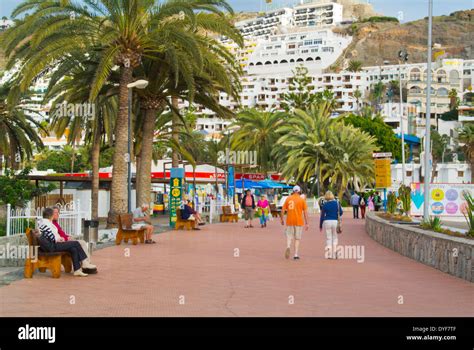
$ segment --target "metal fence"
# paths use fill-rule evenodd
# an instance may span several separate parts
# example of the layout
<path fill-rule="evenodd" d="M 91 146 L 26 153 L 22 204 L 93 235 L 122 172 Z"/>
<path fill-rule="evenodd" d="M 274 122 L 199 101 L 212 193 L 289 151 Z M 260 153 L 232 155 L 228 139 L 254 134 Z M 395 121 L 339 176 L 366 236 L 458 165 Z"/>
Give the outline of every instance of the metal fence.
<path fill-rule="evenodd" d="M 37 221 L 42 218 L 42 213 L 44 208 L 39 208 L 33 209 L 30 202 L 26 208 L 13 209 L 10 204 L 7 204 L 6 236 L 20 235 L 25 234 L 28 228 L 37 228 Z M 60 209 L 60 214 L 59 223 L 63 230 L 69 235 L 76 236 L 82 234 L 82 219 L 90 219 L 90 213 L 86 212 L 80 210 L 80 201 L 76 200 L 64 205 L 57 205 Z"/>

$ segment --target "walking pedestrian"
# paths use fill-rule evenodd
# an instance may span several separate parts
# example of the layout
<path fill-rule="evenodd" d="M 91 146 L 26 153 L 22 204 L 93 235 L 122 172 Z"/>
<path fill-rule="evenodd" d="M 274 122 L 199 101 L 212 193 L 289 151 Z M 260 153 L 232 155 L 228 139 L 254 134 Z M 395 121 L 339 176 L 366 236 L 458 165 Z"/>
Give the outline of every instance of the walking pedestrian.
<path fill-rule="evenodd" d="M 354 192 L 352 196 L 351 195 L 350 204 L 352 205 L 353 209 L 353 218 L 355 219 L 359 219 L 359 206 L 360 196 L 356 193 L 358 192 Z"/>
<path fill-rule="evenodd" d="M 365 219 L 365 215 L 366 211 L 367 203 L 366 199 L 363 193 L 361 193 L 360 196 L 359 205 L 361 214 L 361 218 L 364 219 Z"/>
<path fill-rule="evenodd" d="M 285 258 L 289 259 L 291 252 L 291 246 L 294 239 L 294 260 L 299 260 L 299 249 L 304 227 L 306 232 L 309 227 L 307 215 L 307 204 L 305 199 L 301 197 L 301 188 L 298 186 L 294 186 L 292 195 L 286 199 L 281 212 L 281 224 L 285 226 L 284 217 L 285 213 L 288 213 L 286 223 L 286 228 L 285 232 L 287 240 L 287 247 L 285 251 Z"/>
<path fill-rule="evenodd" d="M 322 208 L 321 212 L 320 223 L 320 232 L 323 232 L 323 228 L 326 235 L 326 240 L 325 257 L 329 259 L 337 259 L 338 232 L 338 223 L 340 226 L 340 221 L 343 214 L 342 206 L 340 204 L 338 200 L 336 200 L 334 195 L 331 191 L 327 191 L 325 197 L 325 203 Z"/>
<path fill-rule="evenodd" d="M 241 206 L 244 212 L 244 219 L 246 220 L 246 224 L 245 228 L 253 228 L 252 222 L 256 206 L 254 197 L 252 194 L 250 190 L 247 190 L 245 195 L 242 197 Z"/>
<path fill-rule="evenodd" d="M 257 204 L 257 205 L 261 227 L 262 228 L 266 227 L 269 213 L 269 203 L 264 194 L 262 194 L 260 199 Z"/>
<path fill-rule="evenodd" d="M 374 211 L 375 209 L 373 195 L 370 195 L 368 199 L 368 210 L 370 211 Z"/>

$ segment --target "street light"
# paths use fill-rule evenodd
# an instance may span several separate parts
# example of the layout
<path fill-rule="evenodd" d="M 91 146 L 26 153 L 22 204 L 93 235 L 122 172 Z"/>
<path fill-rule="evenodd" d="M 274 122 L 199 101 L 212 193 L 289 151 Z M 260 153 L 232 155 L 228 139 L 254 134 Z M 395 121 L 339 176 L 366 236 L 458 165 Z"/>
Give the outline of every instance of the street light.
<path fill-rule="evenodd" d="M 424 188 L 424 220 L 428 222 L 430 218 L 429 211 L 430 189 L 430 180 L 431 166 L 430 162 L 431 148 L 431 136 L 430 138 L 431 128 L 430 124 L 431 120 L 431 82 L 432 76 L 431 72 L 432 60 L 432 27 L 433 5 L 433 0 L 429 0 L 428 39 L 427 68 L 427 90 L 426 116 L 425 139 L 425 157 L 424 161 L 425 165 Z"/>
<path fill-rule="evenodd" d="M 132 160 L 131 151 L 131 121 L 132 99 L 132 92 L 133 88 L 144 89 L 148 86 L 149 82 L 145 80 L 138 80 L 134 82 L 127 85 L 128 91 L 128 152 L 127 156 L 128 166 L 128 212 L 131 213 L 131 207 L 132 177 L 131 164 Z"/>
<path fill-rule="evenodd" d="M 405 142 L 404 133 L 403 110 L 403 91 L 402 87 L 401 68 L 401 61 L 407 62 L 409 56 L 407 52 L 403 50 L 400 50 L 398 55 L 399 57 L 399 79 L 400 101 L 399 105 L 400 121 L 401 136 L 402 146 L 402 182 L 404 186 L 406 184 L 405 179 L 406 175 L 405 162 Z"/>

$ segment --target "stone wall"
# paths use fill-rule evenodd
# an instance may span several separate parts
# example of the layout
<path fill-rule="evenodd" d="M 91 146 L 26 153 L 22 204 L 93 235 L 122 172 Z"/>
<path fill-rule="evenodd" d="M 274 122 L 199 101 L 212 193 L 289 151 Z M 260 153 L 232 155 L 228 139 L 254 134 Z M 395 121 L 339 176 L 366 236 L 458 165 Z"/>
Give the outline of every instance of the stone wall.
<path fill-rule="evenodd" d="M 0 237 L 0 267 L 15 267 L 24 266 L 25 262 L 25 259 L 18 258 L 18 246 L 27 248 L 28 244 L 26 237 L 26 235 L 14 235 L 16 236 L 5 237 L 7 236 Z"/>
<path fill-rule="evenodd" d="M 382 245 L 396 252 L 447 273 L 466 280 L 470 282 L 474 282 L 474 267 L 473 263 L 474 255 L 474 240 L 448 236 L 447 235 L 424 230 L 407 225 L 392 224 L 378 217 L 373 213 L 369 213 L 366 222 L 366 231 L 370 237 Z"/>

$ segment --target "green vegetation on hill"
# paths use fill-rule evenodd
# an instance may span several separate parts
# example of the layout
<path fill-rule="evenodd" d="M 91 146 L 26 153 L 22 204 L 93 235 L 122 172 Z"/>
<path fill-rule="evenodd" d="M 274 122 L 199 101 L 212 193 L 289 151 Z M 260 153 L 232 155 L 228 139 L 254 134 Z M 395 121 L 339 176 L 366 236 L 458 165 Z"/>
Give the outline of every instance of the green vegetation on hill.
<path fill-rule="evenodd" d="M 368 18 L 361 21 L 363 23 L 368 23 L 366 22 L 373 23 L 390 22 L 394 22 L 399 23 L 399 21 L 398 19 L 394 17 L 380 16 L 375 16 Z"/>

